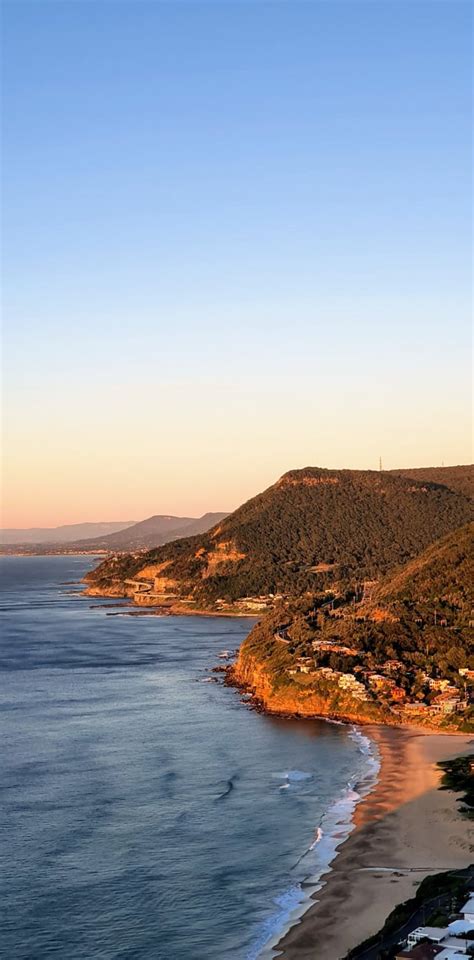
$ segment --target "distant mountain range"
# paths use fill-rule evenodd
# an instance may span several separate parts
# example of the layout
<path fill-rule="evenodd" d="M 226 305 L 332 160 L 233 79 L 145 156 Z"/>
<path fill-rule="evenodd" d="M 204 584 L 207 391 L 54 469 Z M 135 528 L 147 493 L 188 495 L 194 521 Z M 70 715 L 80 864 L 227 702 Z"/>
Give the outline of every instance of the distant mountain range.
<path fill-rule="evenodd" d="M 207 513 L 199 518 L 156 515 L 140 522 L 118 523 L 89 523 L 72 525 L 48 529 L 34 528 L 27 530 L 3 530 L 0 534 L 1 549 L 3 553 L 23 552 L 27 553 L 98 552 L 111 552 L 134 551 L 152 548 L 184 536 L 188 537 L 204 532 L 226 517 L 226 512 Z"/>
<path fill-rule="evenodd" d="M 221 603 L 233 604 L 243 598 L 282 594 L 295 597 L 307 592 L 326 589 L 333 584 L 380 577 L 394 567 L 415 557 L 435 540 L 468 522 L 473 517 L 473 502 L 458 487 L 474 477 L 473 467 L 444 468 L 443 485 L 431 475 L 440 476 L 437 468 L 425 469 L 421 479 L 412 478 L 412 471 L 388 472 L 336 470 L 309 467 L 288 472 L 269 488 L 249 501 L 203 534 L 178 540 L 136 557 L 130 555 L 104 562 L 87 577 L 95 593 L 136 596 L 139 590 L 141 603 L 146 587 L 149 602 L 175 597 L 209 610 Z"/>
<path fill-rule="evenodd" d="M 149 518 L 121 531 L 102 537 L 97 537 L 92 541 L 76 541 L 76 545 L 79 549 L 83 546 L 92 549 L 116 551 L 133 551 L 147 549 L 158 546 L 182 537 L 188 537 L 203 533 L 225 518 L 229 514 L 222 512 L 209 512 L 199 518 L 181 517 L 158 515 Z"/>
<path fill-rule="evenodd" d="M 16 528 L 7 528 L 0 530 L 0 544 L 12 544 L 69 543 L 76 540 L 105 537 L 132 526 L 137 521 L 129 520 L 130 521 L 102 522 L 92 522 L 64 525 L 52 528 L 30 528 L 26 529 Z"/>

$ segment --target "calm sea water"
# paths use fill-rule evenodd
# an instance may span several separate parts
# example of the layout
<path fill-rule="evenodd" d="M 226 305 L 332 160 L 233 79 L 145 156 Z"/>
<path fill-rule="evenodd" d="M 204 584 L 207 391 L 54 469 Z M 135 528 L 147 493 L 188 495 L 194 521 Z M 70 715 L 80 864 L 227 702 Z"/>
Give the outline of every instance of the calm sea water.
<path fill-rule="evenodd" d="M 234 690 L 205 681 L 222 648 L 235 649 L 252 626 L 247 620 L 112 616 L 118 608 L 82 597 L 65 581 L 77 581 L 92 564 L 88 558 L 3 558 L 1 562 L 1 833 L 0 910 L 2 914 L 1 954 L 11 960 L 219 960 L 252 960 L 302 897 L 301 882 L 315 876 L 334 849 L 334 834 L 343 832 L 356 795 L 349 790 L 370 773 L 366 741 L 345 726 L 274 719 L 251 713 Z"/>

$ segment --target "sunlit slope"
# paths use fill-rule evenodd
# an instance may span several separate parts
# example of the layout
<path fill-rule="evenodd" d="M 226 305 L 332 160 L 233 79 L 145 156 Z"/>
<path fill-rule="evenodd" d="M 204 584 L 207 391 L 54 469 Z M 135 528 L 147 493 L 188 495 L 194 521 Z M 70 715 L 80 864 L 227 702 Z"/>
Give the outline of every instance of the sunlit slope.
<path fill-rule="evenodd" d="M 171 543 L 145 554 L 115 558 L 105 561 L 87 578 L 95 587 L 108 589 L 134 577 L 159 578 L 160 587 L 181 596 L 191 596 L 208 606 L 220 598 L 232 601 L 240 597 L 279 593 L 296 596 L 306 591 L 323 589 L 335 582 L 379 577 L 392 568 L 413 558 L 435 540 L 469 521 L 473 515 L 473 505 L 464 495 L 439 484 L 417 481 L 389 473 L 307 468 L 288 472 L 275 484 L 246 503 L 205 534 Z"/>
<path fill-rule="evenodd" d="M 427 481 L 444 485 L 455 491 L 471 498 L 474 498 L 474 464 L 443 467 L 431 467 L 395 470 L 390 472 L 395 474 L 424 482 Z"/>

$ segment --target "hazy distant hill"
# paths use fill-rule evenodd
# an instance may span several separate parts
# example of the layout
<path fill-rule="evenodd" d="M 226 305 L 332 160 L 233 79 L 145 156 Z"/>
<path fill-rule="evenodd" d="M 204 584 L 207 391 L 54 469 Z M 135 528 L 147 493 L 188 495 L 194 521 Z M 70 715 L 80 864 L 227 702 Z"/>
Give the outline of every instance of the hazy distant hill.
<path fill-rule="evenodd" d="M 90 522 L 58 526 L 54 528 L 30 528 L 26 529 L 16 528 L 7 528 L 0 530 L 0 543 L 5 544 L 36 543 L 67 543 L 80 539 L 102 537 L 113 534 L 133 525 L 136 521 L 130 520 L 128 521 L 106 522 Z"/>
<path fill-rule="evenodd" d="M 19 552 L 27 554 L 88 552 L 92 553 L 105 551 L 113 553 L 150 549 L 182 537 L 187 537 L 204 532 L 228 515 L 226 512 L 208 513 L 199 518 L 179 517 L 164 515 L 157 515 L 137 523 L 119 525 L 115 524 L 84 524 L 63 528 L 52 529 L 49 538 L 42 541 L 38 539 L 39 530 L 26 531 L 20 530 L 3 532 L 19 536 L 15 539 L 0 541 L 0 552 L 7 554 Z M 55 536 L 57 530 L 75 530 L 92 529 L 91 535 L 80 539 L 74 537 L 62 538 Z M 31 533 L 31 539 L 18 539 L 22 534 Z M 97 535 L 97 528 L 104 529 L 104 535 Z M 109 532 L 109 527 L 115 527 L 115 532 Z"/>
<path fill-rule="evenodd" d="M 89 541 L 85 544 L 77 543 L 77 547 L 86 546 L 90 548 L 104 549 L 112 551 L 132 551 L 152 548 L 176 539 L 180 537 L 186 537 L 205 532 L 218 522 L 226 517 L 227 513 L 219 512 L 217 513 L 207 513 L 199 518 L 158 515 L 151 517 L 117 533 Z"/>
<path fill-rule="evenodd" d="M 474 498 L 474 464 L 469 465 L 461 465 L 449 467 L 432 467 L 418 468 L 403 470 L 393 470 L 392 473 L 421 481 L 427 481 L 442 484 L 457 492 L 461 493 L 469 497 Z"/>
<path fill-rule="evenodd" d="M 120 590 L 124 580 L 140 576 L 152 580 L 158 576 L 160 589 L 182 596 L 192 596 L 206 607 L 220 597 L 231 601 L 243 596 L 280 593 L 296 596 L 308 590 L 319 590 L 336 581 L 377 577 L 413 557 L 435 540 L 470 520 L 473 515 L 473 503 L 465 496 L 437 483 L 416 481 L 390 473 L 312 468 L 287 472 L 276 484 L 246 503 L 204 535 L 176 541 L 139 557 L 126 557 L 105 562 L 87 578 L 97 589 Z"/>
<path fill-rule="evenodd" d="M 144 546 L 153 546 L 166 542 L 170 533 L 171 536 L 194 521 L 192 517 L 181 517 L 166 515 L 154 515 L 117 532 L 103 537 L 95 537 L 92 545 L 89 540 L 89 546 L 94 546 L 101 549 L 109 549 L 113 551 L 132 550 L 139 549 Z M 78 546 L 82 545 L 78 542 Z"/>

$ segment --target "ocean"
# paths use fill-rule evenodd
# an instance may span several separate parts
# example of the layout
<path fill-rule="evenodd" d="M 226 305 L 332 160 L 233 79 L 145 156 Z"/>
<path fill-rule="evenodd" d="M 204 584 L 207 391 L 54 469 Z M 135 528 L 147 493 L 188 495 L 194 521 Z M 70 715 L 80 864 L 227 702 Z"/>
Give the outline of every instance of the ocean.
<path fill-rule="evenodd" d="M 1 782 L 0 865 L 1 955 L 13 960 L 253 960 L 274 955 L 270 945 L 306 905 L 336 847 L 350 830 L 354 806 L 376 777 L 377 763 L 369 740 L 353 727 L 322 721 L 301 721 L 268 717 L 250 710 L 237 691 L 224 686 L 212 672 L 222 650 L 236 650 L 253 623 L 233 618 L 129 616 L 115 603 L 83 597 L 77 583 L 94 562 L 89 557 L 1 557 Z"/>

